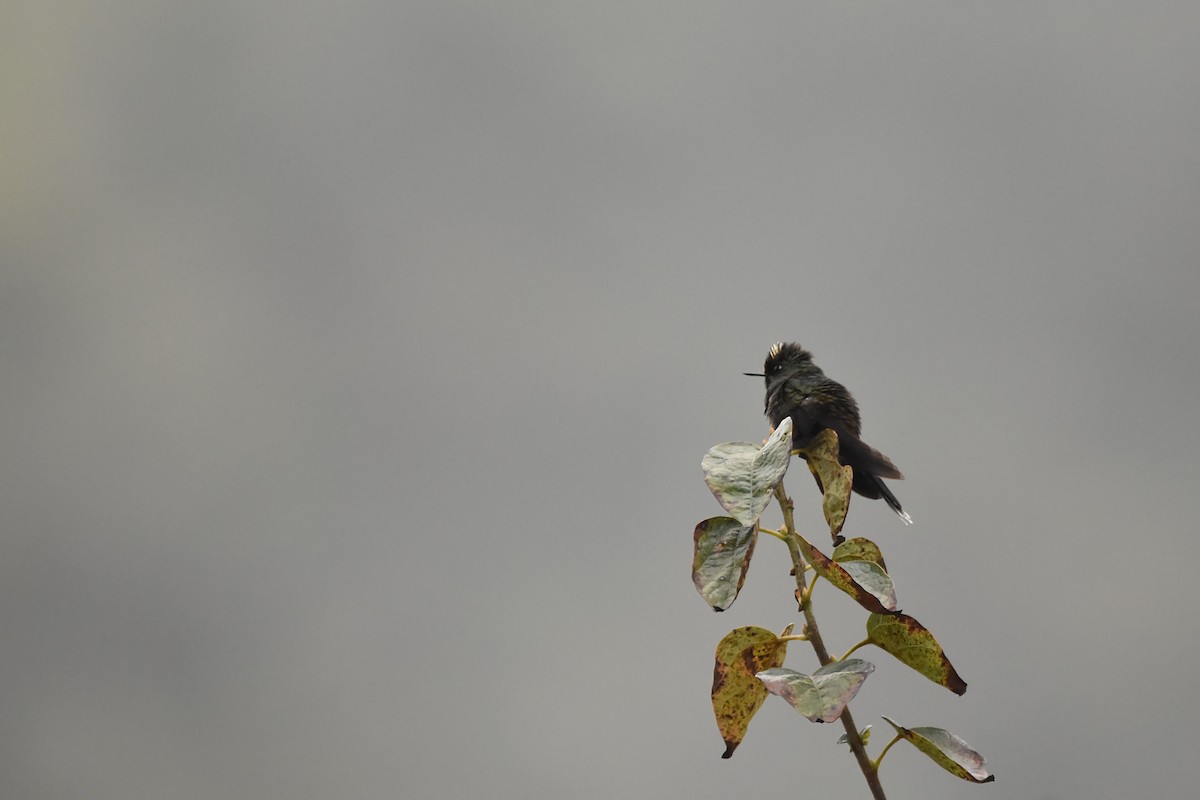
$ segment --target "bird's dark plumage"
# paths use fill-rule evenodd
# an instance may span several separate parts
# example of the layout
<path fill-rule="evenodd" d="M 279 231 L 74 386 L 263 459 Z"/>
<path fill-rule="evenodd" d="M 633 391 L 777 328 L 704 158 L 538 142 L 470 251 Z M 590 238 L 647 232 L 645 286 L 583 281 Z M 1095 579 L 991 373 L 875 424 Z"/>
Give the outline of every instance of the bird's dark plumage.
<path fill-rule="evenodd" d="M 855 400 L 843 385 L 827 377 L 821 369 L 813 363 L 811 354 L 796 343 L 777 343 L 771 349 L 764 365 L 764 374 L 746 373 L 764 377 L 766 385 L 765 413 L 774 428 L 789 415 L 793 423 L 793 448 L 804 448 L 822 429 L 829 428 L 838 433 L 840 462 L 853 468 L 853 490 L 860 495 L 874 499 L 882 498 L 908 525 L 912 522 L 882 478 L 903 479 L 903 475 L 888 457 L 866 444 L 861 438 L 860 414 Z"/>

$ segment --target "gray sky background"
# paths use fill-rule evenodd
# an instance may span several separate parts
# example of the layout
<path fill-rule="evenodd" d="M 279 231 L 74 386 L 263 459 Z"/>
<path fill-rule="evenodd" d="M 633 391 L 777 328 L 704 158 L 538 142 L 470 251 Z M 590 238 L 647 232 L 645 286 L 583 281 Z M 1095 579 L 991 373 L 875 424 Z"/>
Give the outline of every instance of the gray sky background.
<path fill-rule="evenodd" d="M 835 726 L 814 726 L 772 697 L 729 762 L 708 707 L 714 645 L 731 627 L 796 622 L 784 548 L 762 540 L 741 599 L 724 615 L 709 612 L 689 583 L 692 527 L 720 510 L 703 484 L 698 461 L 712 443 L 765 436 L 760 381 L 744 378 L 777 339 L 798 340 L 859 397 L 867 436 L 908 474 L 894 489 L 918 523 L 907 530 L 879 503 L 855 502 L 847 530 L 882 545 L 904 609 L 933 629 L 971 689 L 959 699 L 883 655 L 852 708 L 885 741 L 879 716 L 953 729 L 986 755 L 999 781 L 977 788 L 946 775 L 911 748 L 892 749 L 881 775 L 893 798 L 1193 797 L 1198 665 L 1194 631 L 1200 322 L 1200 4 L 1185 2 L 830 3 L 282 2 L 8 4 L 0 30 L 0 258 L 0 796 L 22 800 L 170 798 L 614 798 L 867 795 Z M 815 596 L 827 640 L 839 652 L 862 637 L 860 610 L 826 586 Z M 799 523 L 820 539 L 819 502 L 802 466 L 792 468 Z M 787 666 L 812 669 L 812 653 L 796 645 Z"/>

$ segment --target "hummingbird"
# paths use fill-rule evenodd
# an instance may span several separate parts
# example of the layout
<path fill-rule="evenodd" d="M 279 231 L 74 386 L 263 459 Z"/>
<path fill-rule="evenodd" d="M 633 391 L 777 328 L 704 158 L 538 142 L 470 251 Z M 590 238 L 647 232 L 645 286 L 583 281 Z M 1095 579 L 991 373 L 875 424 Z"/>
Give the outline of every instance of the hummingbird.
<path fill-rule="evenodd" d="M 853 468 L 853 491 L 868 498 L 884 500 L 908 526 L 913 522 L 882 478 L 903 479 L 903 475 L 889 458 L 862 441 L 860 413 L 856 401 L 843 385 L 829 378 L 812 360 L 812 354 L 798 344 L 780 342 L 772 346 L 766 359 L 763 373 L 743 373 L 749 376 L 764 377 L 766 386 L 765 413 L 774 429 L 788 416 L 793 421 L 793 448 L 803 448 L 822 430 L 828 428 L 836 432 L 839 442 L 839 461 Z"/>

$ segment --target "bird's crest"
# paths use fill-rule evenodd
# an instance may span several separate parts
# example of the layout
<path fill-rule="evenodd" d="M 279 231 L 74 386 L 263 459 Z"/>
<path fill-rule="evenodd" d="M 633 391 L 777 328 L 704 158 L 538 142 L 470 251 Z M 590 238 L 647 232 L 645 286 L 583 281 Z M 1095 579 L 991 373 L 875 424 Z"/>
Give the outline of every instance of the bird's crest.
<path fill-rule="evenodd" d="M 776 342 L 771 348 L 765 363 L 771 365 L 780 366 L 784 364 L 801 365 L 807 362 L 811 363 L 812 359 L 811 353 L 797 343 Z M 769 367 L 766 371 L 771 371 Z"/>

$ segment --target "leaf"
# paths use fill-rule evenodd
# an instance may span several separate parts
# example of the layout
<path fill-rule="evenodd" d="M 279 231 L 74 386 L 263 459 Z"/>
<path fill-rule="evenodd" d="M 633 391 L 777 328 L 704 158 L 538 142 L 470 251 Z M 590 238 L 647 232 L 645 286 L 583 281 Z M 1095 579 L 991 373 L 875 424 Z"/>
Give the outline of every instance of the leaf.
<path fill-rule="evenodd" d="M 712 702 L 718 728 L 727 746 L 722 758 L 730 758 L 744 737 L 750 721 L 767 697 L 767 689 L 755 676 L 758 672 L 780 666 L 785 659 L 787 643 L 774 633 L 762 628 L 748 626 L 733 630 L 723 638 L 716 648 Z M 786 636 L 792 634 L 790 624 L 781 635 Z"/>
<path fill-rule="evenodd" d="M 965 693 L 967 685 L 957 673 L 933 635 L 914 618 L 899 612 L 888 614 L 872 613 L 867 622 L 868 640 L 890 653 L 903 663 L 935 682 L 960 695 Z"/>
<path fill-rule="evenodd" d="M 859 731 L 859 737 L 863 745 L 869 744 L 870 737 L 873 725 L 868 725 Z M 838 739 L 837 744 L 849 744 L 849 734 L 843 734 Z"/>
<path fill-rule="evenodd" d="M 716 611 L 723 611 L 730 607 L 740 591 L 757 541 L 757 534 L 754 526 L 743 526 L 736 520 L 729 517 L 715 517 L 703 521 L 696 526 L 694 534 L 694 557 L 692 571 L 693 582 L 703 599 Z"/>
<path fill-rule="evenodd" d="M 701 459 L 706 483 L 720 504 L 742 525 L 753 526 L 768 505 L 774 488 L 785 475 L 790 458 L 792 421 L 786 417 L 762 447 L 746 442 L 735 442 L 716 445 Z"/>
<path fill-rule="evenodd" d="M 893 584 L 887 574 L 876 564 L 869 562 L 849 562 L 840 565 L 823 554 L 801 536 L 796 534 L 799 546 L 805 559 L 811 564 L 819 575 L 844 592 L 848 594 L 869 611 L 882 614 L 893 611 L 897 608 Z"/>
<path fill-rule="evenodd" d="M 910 742 L 945 770 L 961 778 L 978 783 L 984 783 L 994 781 L 996 777 L 985 768 L 986 759 L 955 734 L 938 727 L 917 727 L 909 729 L 901 726 L 885 716 L 884 718 L 897 732 L 903 738 Z"/>
<path fill-rule="evenodd" d="M 861 537 L 855 537 L 844 541 L 835 547 L 831 556 L 837 562 L 858 561 L 866 561 L 876 563 L 886 571 L 886 566 L 880 548 L 871 540 Z"/>
<path fill-rule="evenodd" d="M 810 676 L 789 669 L 779 668 L 768 669 L 756 674 L 768 691 L 781 697 L 808 719 L 815 722 L 832 722 L 838 719 L 847 705 L 857 693 L 868 675 L 875 670 L 874 665 L 864 660 L 851 658 L 844 661 L 832 662 L 822 667 Z"/>
<path fill-rule="evenodd" d="M 840 565 L 845 572 L 849 575 L 855 584 L 878 599 L 887 611 L 895 611 L 897 607 L 894 586 L 888 575 L 878 563 L 864 561 L 848 561 Z"/>
<path fill-rule="evenodd" d="M 832 535 L 836 539 L 842 530 L 848 510 L 853 479 L 853 471 L 851 467 L 842 465 L 839 460 L 838 439 L 836 432 L 830 429 L 824 429 L 813 438 L 800 452 L 806 460 L 810 470 L 816 477 L 823 491 L 822 508 Z"/>

